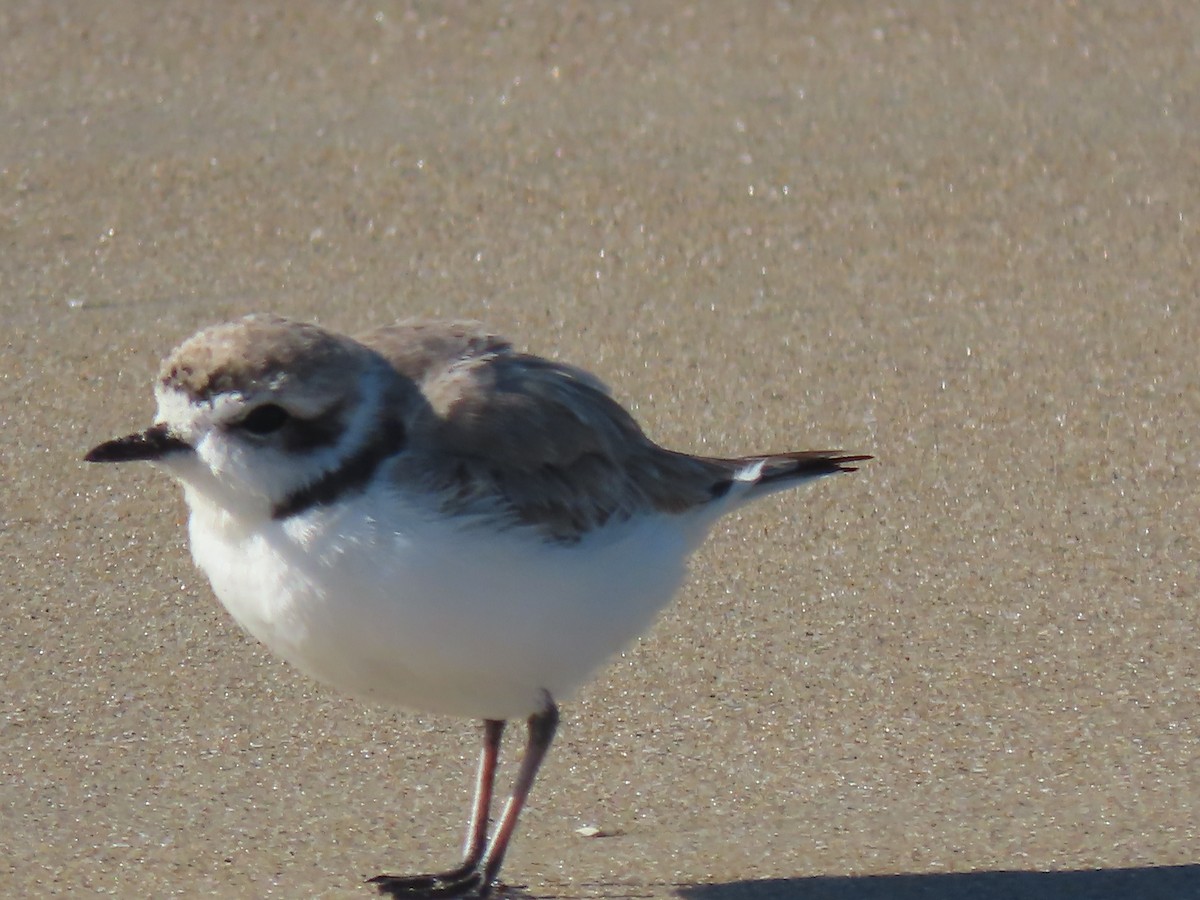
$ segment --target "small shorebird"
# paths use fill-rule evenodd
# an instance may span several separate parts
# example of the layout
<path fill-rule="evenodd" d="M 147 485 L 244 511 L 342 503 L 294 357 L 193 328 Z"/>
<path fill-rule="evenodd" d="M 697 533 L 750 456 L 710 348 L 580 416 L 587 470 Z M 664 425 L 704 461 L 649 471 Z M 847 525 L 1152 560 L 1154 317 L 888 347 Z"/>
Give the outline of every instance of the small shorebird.
<path fill-rule="evenodd" d="M 358 697 L 418 710 L 482 719 L 484 741 L 462 863 L 452 871 L 428 875 L 380 875 L 370 882 L 396 897 L 484 895 L 492 890 L 517 821 L 559 722 L 556 701 L 570 695 L 612 655 L 644 631 L 679 588 L 688 557 L 720 516 L 753 499 L 829 474 L 850 471 L 868 456 L 816 450 L 719 459 L 670 451 L 653 443 L 596 378 L 580 369 L 515 351 L 508 342 L 470 323 L 410 323 L 379 329 L 357 340 L 311 325 L 262 314 L 202 330 L 169 354 L 155 384 L 156 425 L 95 447 L 85 458 L 94 462 L 154 461 L 183 485 L 193 557 L 228 611 L 249 633 L 310 676 Z M 505 721 L 526 717 L 529 738 L 510 799 L 489 840 L 494 775 Z"/>

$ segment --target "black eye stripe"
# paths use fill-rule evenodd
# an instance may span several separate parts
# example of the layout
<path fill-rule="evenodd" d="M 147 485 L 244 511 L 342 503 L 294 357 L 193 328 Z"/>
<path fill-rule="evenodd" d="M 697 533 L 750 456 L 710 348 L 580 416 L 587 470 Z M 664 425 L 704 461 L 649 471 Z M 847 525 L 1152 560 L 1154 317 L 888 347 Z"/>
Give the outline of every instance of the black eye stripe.
<path fill-rule="evenodd" d="M 276 404 L 269 403 L 258 406 L 237 423 L 238 427 L 252 434 L 261 435 L 269 434 L 279 430 L 289 421 L 290 417 L 286 410 Z"/>
<path fill-rule="evenodd" d="M 331 446 L 337 443 L 343 432 L 342 410 L 336 407 L 312 418 L 302 418 L 292 415 L 278 404 L 266 403 L 253 409 L 242 419 L 230 426 L 260 438 L 278 433 L 281 446 L 288 451 L 301 452 Z"/>
<path fill-rule="evenodd" d="M 287 429 L 283 434 L 283 444 L 289 451 L 303 451 L 332 446 L 337 443 L 343 432 L 342 416 L 340 410 L 335 409 L 322 415 L 309 419 L 292 418 Z"/>

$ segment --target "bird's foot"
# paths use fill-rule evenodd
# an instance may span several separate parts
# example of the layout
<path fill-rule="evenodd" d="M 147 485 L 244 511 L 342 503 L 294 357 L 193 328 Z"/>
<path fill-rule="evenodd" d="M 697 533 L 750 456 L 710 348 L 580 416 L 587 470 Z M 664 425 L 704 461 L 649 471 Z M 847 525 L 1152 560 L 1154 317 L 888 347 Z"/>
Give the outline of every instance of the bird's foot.
<path fill-rule="evenodd" d="M 375 886 L 381 894 L 405 900 L 418 900 L 422 898 L 480 898 L 490 896 L 494 883 L 485 884 L 480 869 L 472 866 L 435 874 L 425 874 L 402 876 L 384 874 L 369 879 L 367 883 Z"/>

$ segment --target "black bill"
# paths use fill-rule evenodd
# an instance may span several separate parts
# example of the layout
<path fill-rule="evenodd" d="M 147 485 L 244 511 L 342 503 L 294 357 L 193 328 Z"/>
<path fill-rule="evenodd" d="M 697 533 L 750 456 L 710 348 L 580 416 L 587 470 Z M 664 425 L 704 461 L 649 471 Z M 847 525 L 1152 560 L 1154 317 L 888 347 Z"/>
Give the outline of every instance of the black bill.
<path fill-rule="evenodd" d="M 172 453 L 193 450 L 189 444 L 170 433 L 165 425 L 157 424 L 144 431 L 105 442 L 90 450 L 83 459 L 89 462 L 116 462 L 158 460 Z"/>

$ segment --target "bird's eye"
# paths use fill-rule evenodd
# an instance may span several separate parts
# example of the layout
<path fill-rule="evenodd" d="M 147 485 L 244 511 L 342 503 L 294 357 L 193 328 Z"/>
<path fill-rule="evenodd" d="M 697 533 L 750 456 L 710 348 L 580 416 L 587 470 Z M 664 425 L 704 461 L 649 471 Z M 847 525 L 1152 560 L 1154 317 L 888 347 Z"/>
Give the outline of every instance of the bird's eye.
<path fill-rule="evenodd" d="M 236 425 L 241 429 L 255 435 L 267 435 L 280 429 L 289 420 L 289 414 L 280 405 L 268 403 L 258 406 Z"/>

